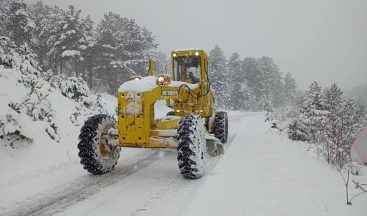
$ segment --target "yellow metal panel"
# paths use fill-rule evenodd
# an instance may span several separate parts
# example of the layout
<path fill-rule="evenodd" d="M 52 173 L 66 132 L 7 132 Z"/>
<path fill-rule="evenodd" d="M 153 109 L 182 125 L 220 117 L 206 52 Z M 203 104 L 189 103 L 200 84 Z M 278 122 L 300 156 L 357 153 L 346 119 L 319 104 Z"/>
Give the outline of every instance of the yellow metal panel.
<path fill-rule="evenodd" d="M 179 118 L 175 118 L 173 119 L 156 119 L 154 122 L 156 129 L 164 130 L 165 129 L 174 129 L 178 127 L 178 124 L 180 119 Z"/>

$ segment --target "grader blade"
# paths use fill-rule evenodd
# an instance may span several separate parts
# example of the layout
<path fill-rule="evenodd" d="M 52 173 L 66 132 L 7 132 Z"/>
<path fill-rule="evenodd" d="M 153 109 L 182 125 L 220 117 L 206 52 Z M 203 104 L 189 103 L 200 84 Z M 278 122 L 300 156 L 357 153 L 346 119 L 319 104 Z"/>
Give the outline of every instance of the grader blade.
<path fill-rule="evenodd" d="M 219 155 L 223 155 L 224 153 L 224 148 L 222 142 L 214 136 L 212 135 L 207 135 L 206 138 L 207 152 L 210 156 L 214 157 Z"/>

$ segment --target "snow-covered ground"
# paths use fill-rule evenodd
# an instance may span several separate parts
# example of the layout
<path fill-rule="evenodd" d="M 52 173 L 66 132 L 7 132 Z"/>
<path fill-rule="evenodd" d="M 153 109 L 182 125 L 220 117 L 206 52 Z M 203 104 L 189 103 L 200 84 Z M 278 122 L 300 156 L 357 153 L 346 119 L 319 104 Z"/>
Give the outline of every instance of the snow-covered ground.
<path fill-rule="evenodd" d="M 312 152 L 306 150 L 307 144 L 290 142 L 264 123 L 264 113 L 251 113 L 231 112 L 229 117 L 230 127 L 230 135 L 225 154 L 217 158 L 209 158 L 205 177 L 198 180 L 184 180 L 178 172 L 175 150 L 122 149 L 120 160 L 113 172 L 100 176 L 93 176 L 83 170 L 76 155 L 77 133 L 69 134 L 71 143 L 56 143 L 44 150 L 27 148 L 3 152 L 0 159 L 0 215 L 125 215 L 326 215 L 367 215 L 367 194 L 355 199 L 352 206 L 345 205 L 345 193 L 342 180 L 338 173 Z M 367 183 L 367 170 L 363 168 L 361 177 L 351 176 L 357 181 Z M 35 165 L 33 160 L 43 161 L 43 166 Z M 52 160 L 61 157 L 68 160 Z M 351 193 L 357 192 L 351 186 Z M 64 145 L 69 147 L 61 147 L 56 145 Z M 54 163 L 48 161 L 59 161 Z"/>
<path fill-rule="evenodd" d="M 302 142 L 298 144 L 290 141 L 285 137 L 280 136 L 265 125 L 263 116 L 258 114 L 238 114 L 239 122 L 235 123 L 241 126 L 231 128 L 231 132 L 234 137 L 230 147 L 220 162 L 211 173 L 212 177 L 207 178 L 204 185 L 200 189 L 183 215 L 255 215 L 260 216 L 277 215 L 281 216 L 290 215 L 367 215 L 367 196 L 356 199 L 352 206 L 346 206 L 345 201 L 345 190 L 342 179 L 337 171 L 331 169 L 322 158 L 318 158 L 314 153 L 306 151 L 308 146 Z M 363 170 L 365 176 L 352 178 L 358 181 L 366 182 L 367 169 Z"/>

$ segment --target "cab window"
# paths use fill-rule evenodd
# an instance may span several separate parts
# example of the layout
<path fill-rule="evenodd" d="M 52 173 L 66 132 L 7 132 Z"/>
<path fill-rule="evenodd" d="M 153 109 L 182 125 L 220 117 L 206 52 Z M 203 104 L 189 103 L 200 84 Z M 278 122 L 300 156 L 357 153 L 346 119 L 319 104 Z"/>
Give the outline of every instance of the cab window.
<path fill-rule="evenodd" d="M 174 67 L 174 80 L 177 81 L 181 81 L 190 83 L 194 84 L 199 83 L 201 79 L 201 75 L 200 58 L 199 56 L 187 56 L 183 57 L 175 57 L 173 61 Z"/>

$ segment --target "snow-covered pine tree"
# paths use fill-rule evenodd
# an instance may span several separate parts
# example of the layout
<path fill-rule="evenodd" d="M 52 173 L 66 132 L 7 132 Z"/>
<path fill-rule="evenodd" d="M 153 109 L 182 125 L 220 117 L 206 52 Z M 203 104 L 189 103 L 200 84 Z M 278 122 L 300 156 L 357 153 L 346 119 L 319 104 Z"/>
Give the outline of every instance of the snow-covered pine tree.
<path fill-rule="evenodd" d="M 329 88 L 324 89 L 324 105 L 326 110 L 328 110 L 327 118 L 323 124 L 324 128 L 323 127 L 324 134 L 323 132 L 324 140 L 325 144 L 323 150 L 324 155 L 328 163 L 332 163 L 335 156 L 338 152 L 338 148 L 340 148 L 342 144 L 340 139 L 340 131 L 339 131 L 341 123 L 340 115 L 342 114 L 342 109 L 344 101 L 343 102 L 342 94 L 343 94 L 342 90 L 337 87 L 335 83 Z"/>
<path fill-rule="evenodd" d="M 4 16 L 5 20 L 1 20 L 4 24 L 6 35 L 19 46 L 23 45 L 25 43 L 29 45 L 31 41 L 32 37 L 32 33 L 35 27 L 34 21 L 33 21 L 28 13 L 27 9 L 27 5 L 25 4 L 23 0 L 11 0 L 4 4 L 8 4 L 8 7 L 3 8 Z"/>
<path fill-rule="evenodd" d="M 80 125 L 86 121 L 90 116 L 94 116 L 100 114 L 107 114 L 107 111 L 105 107 L 106 106 L 102 101 L 102 95 L 99 93 L 94 94 L 96 93 L 91 92 L 89 95 L 85 96 L 81 96 L 77 101 L 76 107 L 75 107 L 77 111 L 73 113 L 70 117 L 71 122 L 76 126 Z M 85 82 L 84 84 L 85 88 L 83 89 L 89 91 L 88 87 Z"/>
<path fill-rule="evenodd" d="M 327 118 L 323 125 L 324 145 L 323 152 L 328 163 L 330 163 L 341 168 L 347 163 L 351 162 L 351 147 L 358 135 L 358 134 L 365 126 L 366 113 L 364 105 L 359 105 L 349 99 L 344 99 L 342 90 L 334 83 L 331 87 L 324 90 L 325 102 L 325 108 L 328 112 Z"/>
<path fill-rule="evenodd" d="M 62 17 L 56 17 L 56 21 L 52 31 L 52 35 L 48 38 L 48 49 L 49 47 L 48 55 L 53 65 L 56 66 L 54 69 L 56 71 L 58 64 L 58 71 L 64 72 L 69 76 L 79 76 L 82 71 L 79 67 L 84 59 L 82 55 L 82 51 L 86 49 L 88 44 L 86 32 L 86 27 L 84 22 L 80 15 L 82 10 L 77 10 L 74 6 L 70 5 L 67 11 L 58 10 L 57 8 L 53 9 L 55 14 Z"/>
<path fill-rule="evenodd" d="M 98 26 L 97 31 L 98 36 L 97 41 L 101 56 L 98 61 L 98 73 L 100 77 L 104 77 L 107 81 L 110 88 L 110 93 L 115 93 L 119 85 L 123 82 L 127 80 L 133 75 L 145 75 L 146 73 L 146 66 L 150 55 L 151 57 L 151 51 L 156 48 L 157 44 L 154 43 L 154 35 L 145 28 L 140 26 L 132 19 L 128 19 L 114 13 L 110 12 L 104 15 L 104 18 Z"/>
<path fill-rule="evenodd" d="M 211 88 L 215 89 L 217 103 L 220 108 L 227 109 L 231 107 L 229 107 L 230 97 L 231 99 L 230 93 L 230 89 L 229 85 L 231 85 L 231 80 L 229 76 L 228 75 L 228 71 L 226 66 L 227 62 L 226 58 L 222 50 L 219 46 L 215 46 L 215 48 L 209 52 L 210 59 L 209 72 L 209 77 L 211 84 Z"/>
<path fill-rule="evenodd" d="M 297 91 L 297 87 L 296 82 L 291 73 L 287 72 L 284 77 L 284 85 L 283 89 L 284 101 L 284 105 L 288 105 L 288 106 L 294 103 L 296 100 Z"/>
<path fill-rule="evenodd" d="M 73 113 L 70 117 L 71 122 L 77 126 L 83 123 L 91 116 L 99 114 L 107 114 L 107 109 L 106 111 L 105 105 L 101 100 L 102 96 L 100 93 L 96 93 L 92 92 L 85 81 L 80 77 L 67 77 L 60 81 L 56 89 L 59 89 L 62 95 L 70 99 L 75 100 L 76 104 L 75 108 L 77 111 Z"/>
<path fill-rule="evenodd" d="M 82 78 L 72 77 L 68 77 L 60 83 L 59 87 L 61 91 L 61 92 L 64 96 L 74 100 L 76 101 L 80 101 L 84 98 L 82 97 L 87 97 L 91 94 L 90 93 L 89 89 L 86 83 Z"/>
<path fill-rule="evenodd" d="M 283 88 L 282 75 L 279 68 L 274 62 L 272 58 L 263 56 L 258 61 L 262 68 L 262 70 L 264 74 L 263 82 L 266 90 L 265 89 L 265 94 L 266 94 L 270 95 L 265 97 L 272 99 L 271 100 L 271 107 L 278 108 L 284 105 L 284 99 Z"/>
<path fill-rule="evenodd" d="M 0 56 L 0 59 L 5 59 L 6 61 L 0 61 L 0 65 L 5 63 L 8 69 L 13 69 L 13 73 L 19 73 L 19 82 L 29 89 L 29 91 L 21 102 L 17 103 L 12 102 L 8 104 L 10 108 L 5 117 L 0 117 L 3 119 L 2 128 L 0 128 L 4 133 L 2 136 L 11 136 L 15 135 L 19 138 L 26 137 L 28 141 L 33 139 L 29 136 L 24 136 L 22 130 L 22 125 L 19 121 L 22 119 L 21 115 L 26 115 L 31 117 L 33 121 L 45 122 L 44 127 L 46 133 L 54 140 L 59 141 L 59 137 L 57 133 L 57 128 L 53 120 L 53 111 L 51 104 L 48 100 L 48 96 L 50 89 L 49 85 L 46 81 L 42 79 L 35 57 L 27 46 L 22 46 L 21 48 L 17 48 L 11 40 L 7 39 L 2 39 L 0 45 L 3 52 Z M 13 130 L 5 129 L 8 127 L 13 128 L 17 128 Z M 9 131 L 6 133 L 3 131 Z"/>
<path fill-rule="evenodd" d="M 96 47 L 99 51 L 99 55 L 96 59 L 95 73 L 94 76 L 99 85 L 104 85 L 108 86 L 107 90 L 111 93 L 115 91 L 118 86 L 117 76 L 117 72 L 111 63 L 115 56 L 116 48 L 115 50 L 116 43 L 112 31 L 102 31 L 99 27 L 97 30 L 97 35 L 98 35 Z"/>
<path fill-rule="evenodd" d="M 295 140 L 301 140 L 317 144 L 317 150 L 325 157 L 326 161 L 334 166 L 341 168 L 346 164 L 351 163 L 351 146 L 359 134 L 366 126 L 367 119 L 366 106 L 344 97 L 341 89 L 335 84 L 323 91 L 315 81 L 305 93 L 301 100 L 296 102 L 296 107 L 289 117 L 290 121 L 289 128 L 289 138 Z"/>
<path fill-rule="evenodd" d="M 32 138 L 27 135 L 23 133 L 23 131 L 22 127 L 20 123 L 21 122 L 19 113 L 13 110 L 9 110 L 5 115 L 0 115 L 0 139 L 5 139 L 9 142 L 10 146 L 14 148 L 14 143 L 17 141 L 24 140 L 28 142 L 32 142 L 33 140 Z"/>
<path fill-rule="evenodd" d="M 6 68 L 14 68 L 18 69 L 24 74 L 34 74 L 38 75 L 39 71 L 38 70 L 38 64 L 36 60 L 35 61 L 36 56 L 37 55 L 33 54 L 31 48 L 26 44 L 21 45 L 21 47 L 19 47 L 12 41 L 9 38 L 5 37 L 0 37 L 0 65 L 2 65 Z"/>
<path fill-rule="evenodd" d="M 90 16 L 88 16 L 86 18 L 82 19 L 82 24 L 84 29 L 85 37 L 85 43 L 86 45 L 81 47 L 81 52 L 82 56 L 81 67 L 80 69 L 84 79 L 87 80 L 88 85 L 92 89 L 94 85 L 95 68 L 97 65 L 97 61 L 99 53 L 98 46 L 95 45 L 97 44 L 96 37 L 96 33 L 93 26 L 95 25 Z"/>
<path fill-rule="evenodd" d="M 302 100 L 298 106 L 299 111 L 299 115 L 293 119 L 290 125 L 289 136 L 290 139 L 297 140 L 307 141 L 310 143 L 320 143 L 324 140 L 322 140 L 323 127 L 328 113 L 325 109 L 324 98 L 323 92 L 317 82 L 313 82 L 310 86 L 308 90 L 305 94 Z"/>
<path fill-rule="evenodd" d="M 156 74 L 166 74 L 171 75 L 171 64 L 169 59 L 166 54 L 160 51 L 153 51 L 151 57 L 153 61 L 155 61 L 154 69 Z"/>
<path fill-rule="evenodd" d="M 253 90 L 253 92 L 257 102 L 255 107 L 253 107 L 253 110 L 264 110 L 270 103 L 271 105 L 271 99 L 267 85 L 265 81 L 265 77 L 264 72 L 261 66 L 257 60 L 253 58 L 248 57 L 243 60 L 242 67 L 241 67 L 243 72 L 241 73 L 245 74 L 245 76 L 247 80 L 248 87 Z"/>
<path fill-rule="evenodd" d="M 257 103 L 255 95 L 252 89 L 249 87 L 248 82 L 247 80 L 244 80 L 240 85 L 238 89 L 236 88 L 238 92 L 239 96 L 238 99 L 239 109 L 249 111 L 256 111 Z"/>
<path fill-rule="evenodd" d="M 256 102 L 256 98 L 252 89 L 249 85 L 245 72 L 242 69 L 242 61 L 240 58 L 239 54 L 235 52 L 231 56 L 228 62 L 228 70 L 229 76 L 231 80 L 232 85 L 230 85 L 231 99 L 231 105 L 232 109 L 239 110 L 246 110 L 251 111 L 256 110 L 257 103 Z"/>
<path fill-rule="evenodd" d="M 233 85 L 229 85 L 229 89 L 228 89 L 231 94 L 230 101 L 230 105 L 231 109 L 233 109 L 238 110 L 242 108 L 241 106 L 242 102 L 241 99 L 242 93 L 240 93 L 239 89 L 241 88 L 242 84 L 245 80 L 245 76 L 241 72 L 241 60 L 239 54 L 236 52 L 230 56 L 227 66 L 228 68 L 228 74 L 229 82 Z"/>
<path fill-rule="evenodd" d="M 52 32 L 55 25 L 54 20 L 55 22 L 54 15 L 55 17 L 54 11 L 51 7 L 45 4 L 41 1 L 38 1 L 34 4 L 30 4 L 28 8 L 31 17 L 35 24 L 35 28 L 33 33 L 32 48 L 37 55 L 37 58 L 42 68 L 46 71 L 47 62 L 48 44 L 48 40 L 51 36 L 50 32 Z"/>
<path fill-rule="evenodd" d="M 43 72 L 43 79 L 49 83 L 51 87 L 55 89 L 59 89 L 61 82 L 66 79 L 64 75 L 62 74 L 56 74 L 51 70 L 47 70 L 49 71 Z"/>
<path fill-rule="evenodd" d="M 6 21 L 6 11 L 8 8 L 8 0 L 0 0 L 0 21 L 1 19 L 0 26 L 0 36 L 8 36 L 6 31 L 6 27 L 5 23 L 6 25 L 5 19 Z"/>
<path fill-rule="evenodd" d="M 14 58 L 8 53 L 15 53 L 16 46 L 14 42 L 13 42 L 7 37 L 0 37 L 0 65 L 6 68 L 12 68 L 13 66 L 18 64 L 18 61 L 15 61 L 20 58 Z"/>
<path fill-rule="evenodd" d="M 44 72 L 51 69 L 55 74 L 59 72 L 61 61 L 60 55 L 61 51 L 58 50 L 59 46 L 57 45 L 62 42 L 57 41 L 62 31 L 62 27 L 64 24 L 64 17 L 66 12 L 60 8 L 54 5 L 51 10 L 50 14 L 43 19 L 39 24 L 36 29 L 36 34 L 35 36 L 39 42 L 43 44 L 42 50 L 39 50 L 41 55 L 47 59 L 40 63 L 44 65 Z M 30 8 L 34 11 L 31 13 L 37 13 L 37 11 L 46 10 L 42 8 L 35 8 L 34 6 Z M 37 15 L 33 15 L 35 18 L 37 20 Z M 37 46 L 37 44 L 34 45 Z"/>
<path fill-rule="evenodd" d="M 24 113 L 32 118 L 33 121 L 42 121 L 46 123 L 44 126 L 46 131 L 50 138 L 58 142 L 60 138 L 57 132 L 57 127 L 54 121 L 54 111 L 50 102 L 48 99 L 49 93 L 51 91 L 49 83 L 44 80 L 41 73 L 38 69 L 36 60 L 34 55 L 30 54 L 23 54 L 19 70 L 23 73 L 19 81 L 20 82 L 29 89 L 29 91 L 21 103 L 15 106 L 20 108 L 21 113 Z"/>

